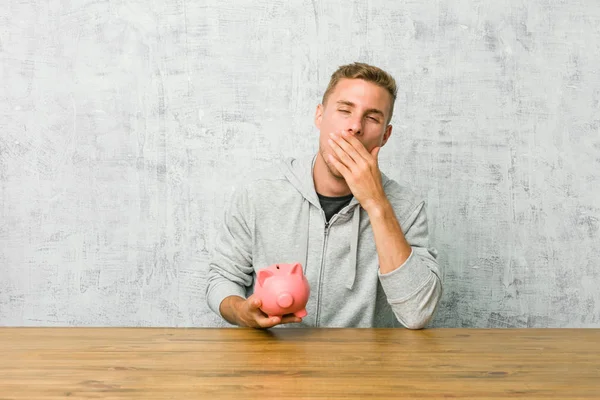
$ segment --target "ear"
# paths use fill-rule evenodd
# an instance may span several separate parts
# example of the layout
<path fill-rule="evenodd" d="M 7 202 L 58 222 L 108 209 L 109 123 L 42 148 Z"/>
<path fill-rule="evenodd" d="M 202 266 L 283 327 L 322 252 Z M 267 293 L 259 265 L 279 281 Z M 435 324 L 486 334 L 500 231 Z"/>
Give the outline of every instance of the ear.
<path fill-rule="evenodd" d="M 292 275 L 297 275 L 301 274 L 302 269 L 300 263 L 295 263 L 291 269 L 289 274 Z"/>
<path fill-rule="evenodd" d="M 391 135 L 392 131 L 392 125 L 388 125 L 384 133 L 381 145 L 380 147 L 383 147 L 386 143 Z"/>
<path fill-rule="evenodd" d="M 315 126 L 320 130 L 321 123 L 324 110 L 324 108 L 322 104 L 319 104 L 316 109 L 315 116 Z"/>
<path fill-rule="evenodd" d="M 266 279 L 274 275 L 272 271 L 265 269 L 263 269 L 258 271 L 258 283 L 260 287 L 264 286 L 264 283 Z"/>

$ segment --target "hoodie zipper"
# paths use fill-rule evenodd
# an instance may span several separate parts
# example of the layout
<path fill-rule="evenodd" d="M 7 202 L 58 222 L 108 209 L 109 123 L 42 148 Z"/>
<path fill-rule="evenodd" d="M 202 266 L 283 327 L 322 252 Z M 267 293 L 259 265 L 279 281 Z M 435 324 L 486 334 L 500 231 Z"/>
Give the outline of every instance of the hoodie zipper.
<path fill-rule="evenodd" d="M 322 251 L 321 263 L 320 268 L 318 289 L 317 302 L 317 306 L 315 322 L 315 326 L 319 328 L 320 311 L 322 288 L 323 275 L 325 256 L 325 251 L 327 246 L 329 230 L 332 221 L 328 222 L 326 220 L 325 224 L 324 235 L 324 241 Z"/>
<path fill-rule="evenodd" d="M 315 326 L 319 328 L 320 310 L 322 290 L 323 276 L 325 257 L 325 252 L 327 247 L 329 231 L 331 226 L 335 221 L 341 213 L 347 214 L 349 205 L 340 210 L 338 213 L 334 214 L 328 222 L 325 215 L 324 211 L 321 211 L 324 221 L 325 219 L 324 234 L 324 239 L 322 251 L 321 262 L 319 276 L 317 298 L 316 313 L 315 322 Z"/>

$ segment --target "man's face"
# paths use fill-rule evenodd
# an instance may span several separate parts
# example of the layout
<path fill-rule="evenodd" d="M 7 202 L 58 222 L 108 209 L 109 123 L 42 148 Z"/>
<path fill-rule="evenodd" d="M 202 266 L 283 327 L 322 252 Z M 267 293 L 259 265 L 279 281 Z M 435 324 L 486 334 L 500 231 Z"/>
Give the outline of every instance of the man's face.
<path fill-rule="evenodd" d="M 333 132 L 340 133 L 344 131 L 351 133 L 358 139 L 369 152 L 378 146 L 382 146 L 387 142 L 393 126 L 386 124 L 390 115 L 392 97 L 385 89 L 373 83 L 358 79 L 341 79 L 323 105 L 319 104 L 316 111 L 315 120 L 316 127 L 320 130 L 319 145 L 319 152 L 332 174 L 338 178 L 342 178 L 341 174 L 328 160 L 328 154 L 336 155 L 328 144 L 329 134 Z"/>

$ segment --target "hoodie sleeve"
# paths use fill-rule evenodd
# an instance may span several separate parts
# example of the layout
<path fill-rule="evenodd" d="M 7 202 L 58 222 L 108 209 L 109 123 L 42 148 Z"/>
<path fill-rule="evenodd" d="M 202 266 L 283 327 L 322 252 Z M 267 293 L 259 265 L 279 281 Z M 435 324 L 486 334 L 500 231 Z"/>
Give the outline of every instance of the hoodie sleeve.
<path fill-rule="evenodd" d="M 406 239 L 412 248 L 411 254 L 402 266 L 386 274 L 379 273 L 379 278 L 389 303 L 396 317 L 407 329 L 419 329 L 424 328 L 434 315 L 442 293 L 442 288 L 436 250 L 429 247 L 429 241 L 428 228 L 424 202 L 421 202 L 401 226 L 405 234 Z"/>
<path fill-rule="evenodd" d="M 219 309 L 222 301 L 228 296 L 235 295 L 246 298 L 246 288 L 252 284 L 253 276 L 252 253 L 253 233 L 253 220 L 251 204 L 248 197 L 248 192 L 246 188 L 235 190 L 228 208 L 226 208 L 222 225 L 218 230 L 213 256 L 209 264 L 206 291 L 207 302 L 210 309 L 221 317 Z"/>

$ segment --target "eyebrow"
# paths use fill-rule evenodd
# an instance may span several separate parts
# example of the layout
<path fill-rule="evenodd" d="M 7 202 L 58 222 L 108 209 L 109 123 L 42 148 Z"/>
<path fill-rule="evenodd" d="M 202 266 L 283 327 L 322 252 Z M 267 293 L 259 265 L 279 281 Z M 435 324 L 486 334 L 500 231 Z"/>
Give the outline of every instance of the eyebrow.
<path fill-rule="evenodd" d="M 384 117 L 384 113 L 380 110 L 375 108 L 370 108 L 372 109 L 368 109 L 364 112 L 367 114 L 377 114 L 382 116 L 383 117 Z M 340 105 L 345 105 L 351 107 L 355 107 L 355 104 L 352 102 L 344 100 L 340 100 L 336 103 Z"/>

